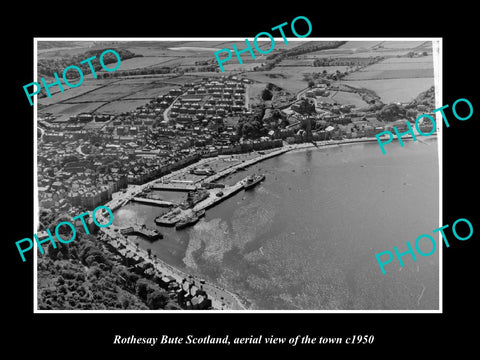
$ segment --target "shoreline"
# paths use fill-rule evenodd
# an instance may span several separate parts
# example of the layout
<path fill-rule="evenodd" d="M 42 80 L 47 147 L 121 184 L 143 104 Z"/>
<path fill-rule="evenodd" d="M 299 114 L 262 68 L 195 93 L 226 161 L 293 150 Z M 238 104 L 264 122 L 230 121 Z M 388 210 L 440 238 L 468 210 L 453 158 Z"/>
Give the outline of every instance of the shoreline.
<path fill-rule="evenodd" d="M 303 143 L 286 145 L 280 148 L 274 149 L 264 154 L 257 153 L 258 156 L 240 163 L 226 168 L 218 173 L 205 178 L 201 181 L 215 181 L 228 175 L 240 168 L 246 168 L 267 159 L 290 152 L 297 152 L 314 148 L 323 149 L 345 145 L 377 142 L 376 137 L 368 138 L 318 141 L 314 143 Z M 233 291 L 225 289 L 220 283 L 212 282 L 207 284 L 210 289 L 209 295 L 212 299 L 212 305 L 214 301 L 218 305 L 217 291 L 221 291 L 228 295 L 237 305 L 237 309 L 229 307 L 225 310 L 243 310 L 250 310 L 253 301 Z M 193 168 L 213 159 L 219 159 L 242 155 L 243 154 L 234 154 L 232 155 L 220 155 L 213 158 L 204 158 L 183 168 L 142 185 L 134 185 L 131 189 L 137 193 L 159 181 L 164 181 L 181 174 Z M 166 273 L 170 272 L 175 277 L 181 276 L 187 278 L 190 276 L 194 279 L 199 280 L 198 275 L 192 274 L 188 274 L 184 271 L 176 267 L 171 265 L 157 257 L 156 261 L 155 268 L 159 268 L 162 273 Z M 126 242 L 133 247 L 134 243 L 129 238 L 120 239 L 117 234 L 113 234 L 117 236 L 109 236 L 113 241 Z M 140 253 L 144 254 L 144 259 L 153 263 L 148 257 L 146 250 L 140 248 Z M 111 211 L 117 210 L 132 199 L 127 201 L 121 200 L 120 207 L 117 201 L 117 207 Z M 412 141 L 412 136 L 403 138 L 407 141 Z M 431 138 L 437 138 L 435 133 Z M 118 198 L 123 198 L 122 193 Z M 114 202 L 113 198 L 110 202 Z M 108 236 L 105 231 L 103 233 Z"/>

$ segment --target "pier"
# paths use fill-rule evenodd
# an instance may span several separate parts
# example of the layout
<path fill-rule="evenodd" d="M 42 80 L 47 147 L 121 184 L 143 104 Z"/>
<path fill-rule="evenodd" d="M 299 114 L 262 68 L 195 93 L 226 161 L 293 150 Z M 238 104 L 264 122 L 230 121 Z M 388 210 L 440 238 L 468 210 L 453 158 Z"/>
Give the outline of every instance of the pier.
<path fill-rule="evenodd" d="M 225 186 L 225 188 L 212 190 L 208 191 L 210 192 L 209 197 L 195 205 L 193 208 L 194 211 L 198 211 L 206 209 L 213 206 L 222 201 L 232 196 L 241 190 L 242 190 L 247 178 L 244 178 L 235 184 L 231 186 Z M 224 194 L 220 197 L 215 194 L 220 192 Z"/>
<path fill-rule="evenodd" d="M 134 225 L 131 226 L 126 228 L 120 229 L 120 233 L 123 235 L 139 235 L 151 241 L 154 241 L 158 239 L 162 239 L 163 235 L 156 230 L 149 229 L 144 226 Z"/>
<path fill-rule="evenodd" d="M 225 186 L 224 188 L 216 189 L 212 189 L 208 190 L 209 194 L 207 198 L 203 200 L 198 202 L 193 208 L 187 209 L 182 209 L 178 207 L 160 217 L 160 221 L 157 224 L 161 223 L 163 219 L 166 224 L 161 226 L 167 226 L 167 223 L 171 223 L 172 225 L 178 222 L 186 219 L 191 216 L 195 213 L 199 211 L 207 209 L 228 198 L 243 189 L 248 177 L 246 177 L 235 184 L 231 186 Z M 218 196 L 219 193 L 222 193 L 222 196 Z"/>
<path fill-rule="evenodd" d="M 161 200 L 151 199 L 139 197 L 133 197 L 133 199 L 132 200 L 137 202 L 144 203 L 151 205 L 153 205 L 163 207 L 170 207 L 178 205 L 172 202 Z"/>

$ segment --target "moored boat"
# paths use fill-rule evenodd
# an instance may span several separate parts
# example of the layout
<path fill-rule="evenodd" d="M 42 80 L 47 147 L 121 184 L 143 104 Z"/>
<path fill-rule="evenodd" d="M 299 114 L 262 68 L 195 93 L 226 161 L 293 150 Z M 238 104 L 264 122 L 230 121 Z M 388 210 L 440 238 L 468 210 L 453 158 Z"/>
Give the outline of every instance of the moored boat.
<path fill-rule="evenodd" d="M 165 214 L 157 217 L 154 220 L 157 225 L 164 226 L 173 226 L 181 219 L 177 216 L 180 212 L 180 210 L 176 209 Z"/>
<path fill-rule="evenodd" d="M 259 183 L 265 179 L 265 175 L 263 174 L 259 175 L 253 175 L 248 177 L 244 185 L 244 189 L 247 190 L 252 188 Z"/>
<path fill-rule="evenodd" d="M 201 217 L 205 215 L 205 210 L 201 210 L 196 212 L 192 215 L 191 216 L 181 220 L 176 224 L 175 228 L 178 230 L 185 228 L 185 227 L 193 225 L 198 222 Z"/>

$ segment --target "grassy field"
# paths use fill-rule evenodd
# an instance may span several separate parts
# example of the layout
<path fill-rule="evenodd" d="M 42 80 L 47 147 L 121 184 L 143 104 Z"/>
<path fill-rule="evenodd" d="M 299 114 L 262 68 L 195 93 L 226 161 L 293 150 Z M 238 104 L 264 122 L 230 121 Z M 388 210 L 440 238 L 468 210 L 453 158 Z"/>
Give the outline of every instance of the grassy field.
<path fill-rule="evenodd" d="M 307 54 L 309 58 L 336 57 L 371 57 L 380 56 L 389 57 L 402 56 L 411 51 L 424 51 L 431 52 L 432 48 L 431 42 L 415 41 L 350 41 L 345 44 L 335 49 L 323 50 Z"/>
<path fill-rule="evenodd" d="M 350 67 L 346 66 L 318 66 L 316 67 L 311 67 L 312 73 L 322 73 L 325 69 L 327 73 L 331 74 L 336 73 L 337 70 L 341 72 L 344 72 Z"/>
<path fill-rule="evenodd" d="M 353 105 L 357 108 L 360 108 L 368 105 L 357 93 L 353 93 L 347 92 L 339 91 L 332 94 L 331 98 L 337 102 L 337 103 L 342 104 L 349 105 L 349 104 Z"/>
<path fill-rule="evenodd" d="M 363 71 L 355 72 L 349 75 L 344 79 L 348 80 L 370 80 L 393 79 L 423 78 L 433 77 L 433 68 L 427 68 L 425 69 L 399 69 L 381 70 Z"/>
<path fill-rule="evenodd" d="M 299 72 L 296 73 L 291 70 L 295 69 L 299 70 L 299 68 L 294 68 L 276 69 L 276 68 L 270 71 L 263 71 L 248 73 L 246 78 L 264 83 L 271 83 L 290 92 L 295 93 L 307 87 L 307 82 L 303 79 L 303 75 Z M 312 68 L 308 66 L 308 72 L 310 72 Z"/>
<path fill-rule="evenodd" d="M 410 58 L 406 57 L 393 57 L 385 59 L 374 65 L 378 66 L 382 65 L 395 64 L 395 66 L 401 66 L 406 69 L 409 65 L 413 67 L 423 66 L 420 64 L 425 64 L 425 66 L 433 67 L 433 55 L 428 55 L 430 56 L 414 57 Z"/>
<path fill-rule="evenodd" d="M 383 102 L 407 102 L 412 100 L 421 92 L 434 85 L 433 72 L 433 57 L 431 55 L 419 57 L 393 57 L 387 58 L 377 63 L 364 68 L 360 71 L 352 73 L 341 82 L 356 87 L 361 87 L 373 90 L 380 96 Z M 382 43 L 385 49 L 389 47 L 397 49 L 408 47 L 407 51 L 414 48 L 428 49 L 431 43 L 427 43 L 415 41 L 401 42 L 393 44 L 389 42 Z"/>
<path fill-rule="evenodd" d="M 433 77 L 427 77 L 423 78 L 392 79 L 368 80 L 352 80 L 342 81 L 342 83 L 359 88 L 364 88 L 372 90 L 379 96 L 384 103 L 399 102 L 409 102 L 419 95 L 418 94 L 426 90 L 432 86 L 434 86 L 434 81 Z"/>
<path fill-rule="evenodd" d="M 52 97 L 46 97 L 38 99 L 38 103 L 43 106 L 49 106 L 61 102 L 65 101 L 91 91 L 99 88 L 102 84 L 92 85 L 86 85 L 82 84 L 81 86 L 74 88 L 64 87 L 64 91 L 63 93 L 59 91 L 52 94 Z"/>
<path fill-rule="evenodd" d="M 426 42 L 424 41 L 386 41 L 382 42 L 382 48 L 393 49 L 414 49 L 420 46 Z"/>
<path fill-rule="evenodd" d="M 349 50 L 366 49 L 370 49 L 373 47 L 382 43 L 382 41 L 376 40 L 371 41 L 367 40 L 363 41 L 349 41 L 345 44 L 341 45 L 338 49 L 343 50 L 347 49 Z"/>
<path fill-rule="evenodd" d="M 150 83 L 143 83 L 123 84 L 122 82 L 118 82 L 113 84 L 100 88 L 92 92 L 82 95 L 71 100 L 68 101 L 73 103 L 84 102 L 106 102 L 122 98 L 131 94 L 133 94 L 141 90 L 150 86 Z"/>
<path fill-rule="evenodd" d="M 96 112 L 101 113 L 113 114 L 113 115 L 135 110 L 136 108 L 145 104 L 149 102 L 149 99 L 140 99 L 138 100 L 125 100 L 113 101 L 99 108 Z"/>
<path fill-rule="evenodd" d="M 83 84 L 77 88 L 69 88 L 63 93 L 54 94 L 51 98 L 46 98 L 40 99 L 39 104 L 48 105 L 40 111 L 44 113 L 48 112 L 62 118 L 68 117 L 83 112 L 91 112 L 98 109 L 97 113 L 105 112 L 115 114 L 135 109 L 137 107 L 146 103 L 151 99 L 166 93 L 177 84 L 182 84 L 186 82 L 190 82 L 196 79 L 191 77 L 177 77 L 170 75 L 169 77 L 149 78 L 144 79 L 140 78 L 108 80 L 91 80 Z M 175 81 L 175 84 L 171 83 L 166 83 L 163 81 Z"/>
<path fill-rule="evenodd" d="M 172 87 L 171 85 L 167 84 L 152 84 L 152 88 L 143 89 L 140 91 L 128 96 L 124 98 L 125 100 L 144 99 L 152 99 L 157 97 L 161 95 L 167 94 L 168 92 Z"/>
<path fill-rule="evenodd" d="M 351 74 L 344 79 L 348 80 L 366 80 L 370 79 L 374 80 L 385 79 L 397 79 L 408 78 L 429 77 L 433 77 L 433 56 L 423 56 L 425 57 L 413 58 L 404 57 L 396 58 L 389 58 L 375 64 L 369 66 Z"/>

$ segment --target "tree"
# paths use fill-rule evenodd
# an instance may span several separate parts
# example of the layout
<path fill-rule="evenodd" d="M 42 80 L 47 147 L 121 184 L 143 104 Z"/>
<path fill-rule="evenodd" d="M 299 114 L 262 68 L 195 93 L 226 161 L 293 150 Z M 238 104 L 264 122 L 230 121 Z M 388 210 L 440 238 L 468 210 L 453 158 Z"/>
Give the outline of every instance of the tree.
<path fill-rule="evenodd" d="M 315 82 L 313 80 L 309 80 L 311 81 L 308 81 L 308 87 L 311 88 L 315 86 Z"/>
<path fill-rule="evenodd" d="M 146 303 L 149 308 L 152 309 L 163 309 L 165 306 L 169 301 L 168 293 L 165 290 L 161 289 L 157 289 L 152 292 L 148 294 Z"/>
<path fill-rule="evenodd" d="M 136 287 L 136 293 L 142 300 L 146 301 L 148 293 L 149 293 L 150 283 L 148 280 L 140 278 L 137 282 Z"/>
<path fill-rule="evenodd" d="M 417 114 L 417 111 L 413 109 L 408 109 L 406 112 L 406 116 L 410 118 L 415 118 Z"/>
<path fill-rule="evenodd" d="M 265 101 L 271 100 L 273 97 L 273 95 L 271 91 L 267 89 L 264 89 L 262 92 L 262 99 Z"/>

